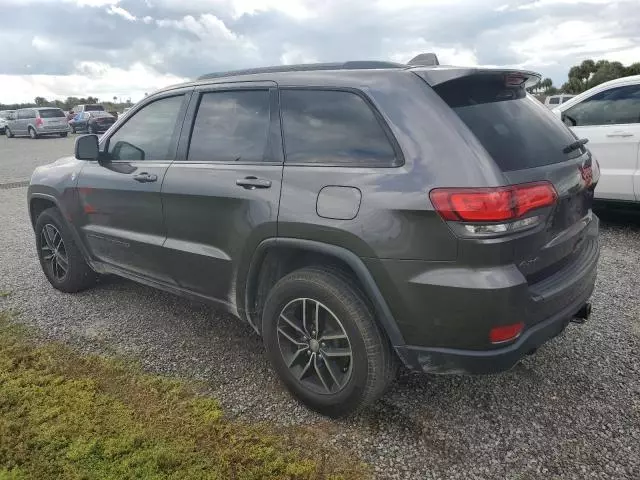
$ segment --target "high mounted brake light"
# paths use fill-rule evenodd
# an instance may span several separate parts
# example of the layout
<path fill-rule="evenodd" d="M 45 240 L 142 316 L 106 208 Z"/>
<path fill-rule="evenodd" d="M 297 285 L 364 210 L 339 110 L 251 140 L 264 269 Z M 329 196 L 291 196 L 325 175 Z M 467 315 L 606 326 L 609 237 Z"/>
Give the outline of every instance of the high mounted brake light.
<path fill-rule="evenodd" d="M 552 184 L 546 181 L 502 187 L 476 188 L 437 188 L 432 190 L 429 195 L 432 203 L 442 218 L 449 221 L 464 222 L 501 222 L 515 220 L 536 209 L 551 206 L 556 202 L 557 194 Z"/>

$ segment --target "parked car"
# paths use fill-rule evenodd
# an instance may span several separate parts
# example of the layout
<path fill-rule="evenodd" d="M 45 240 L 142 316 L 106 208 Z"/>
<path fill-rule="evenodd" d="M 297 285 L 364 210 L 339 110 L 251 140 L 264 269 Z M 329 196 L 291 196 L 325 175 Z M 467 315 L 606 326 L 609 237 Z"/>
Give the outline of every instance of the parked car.
<path fill-rule="evenodd" d="M 76 114 L 87 111 L 105 111 L 105 109 L 103 105 L 99 104 L 81 104 L 83 105 L 78 105 L 74 107 L 73 106 L 72 113 L 73 111 L 75 115 Z"/>
<path fill-rule="evenodd" d="M 576 95 L 564 94 L 559 95 L 551 95 L 545 98 L 545 105 L 549 108 L 553 108 L 558 105 L 562 104 L 566 102 Z"/>
<path fill-rule="evenodd" d="M 573 131 L 578 137 L 588 139 L 588 146 L 600 164 L 601 170 L 601 178 L 595 196 L 597 200 L 640 203 L 640 75 L 621 78 L 599 85 L 575 97 L 553 110 Z"/>
<path fill-rule="evenodd" d="M 46 135 L 58 135 L 63 137 L 67 136 L 69 130 L 64 113 L 61 109 L 52 107 L 36 107 L 17 110 L 9 120 L 5 128 L 5 133 L 8 138 L 16 136 L 29 136 L 33 139 Z"/>
<path fill-rule="evenodd" d="M 598 258 L 598 220 L 590 209 L 598 174 L 588 149 L 546 108 L 525 91 L 540 75 L 518 70 L 426 66 L 376 62 L 345 63 L 275 67 L 208 75 L 194 82 L 166 88 L 145 98 L 104 136 L 86 135 L 76 139 L 75 155 L 35 170 L 27 193 L 40 263 L 51 285 L 64 292 L 76 292 L 91 287 L 99 274 L 111 273 L 219 306 L 248 322 L 263 339 L 270 362 L 288 389 L 309 407 L 330 416 L 341 416 L 378 399 L 395 376 L 399 363 L 417 371 L 444 374 L 492 373 L 507 370 L 559 333 L 572 320 L 583 322 L 589 315 Z"/>
<path fill-rule="evenodd" d="M 67 120 L 70 122 L 77 114 L 82 113 L 86 111 L 105 111 L 104 106 L 99 104 L 82 104 L 74 106 L 72 109 L 67 115 Z"/>
<path fill-rule="evenodd" d="M 8 120 L 15 111 L 13 110 L 2 110 L 4 111 L 0 111 L 0 134 L 5 134 L 5 128 L 8 122 Z"/>
<path fill-rule="evenodd" d="M 89 133 L 100 133 L 104 132 L 114 124 L 116 120 L 114 116 L 109 113 L 101 111 L 86 111 L 76 115 L 69 123 L 69 126 L 74 134 L 80 131 L 85 131 Z"/>

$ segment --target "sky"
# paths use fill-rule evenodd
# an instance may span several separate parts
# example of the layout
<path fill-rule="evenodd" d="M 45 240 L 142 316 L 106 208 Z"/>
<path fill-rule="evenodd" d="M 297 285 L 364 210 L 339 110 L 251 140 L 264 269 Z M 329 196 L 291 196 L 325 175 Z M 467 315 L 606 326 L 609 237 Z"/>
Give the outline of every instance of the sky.
<path fill-rule="evenodd" d="M 640 0 L 99 0 L 0 0 L 0 103 L 29 102 L 39 95 L 49 99 L 92 95 L 104 100 L 132 98 L 133 102 L 163 86 L 178 83 L 211 72 L 268 65 L 351 60 L 389 60 L 405 63 L 420 52 L 436 52 L 442 64 L 504 66 L 536 70 L 559 86 L 565 81 L 569 68 L 587 58 L 617 60 L 627 64 L 640 61 Z"/>

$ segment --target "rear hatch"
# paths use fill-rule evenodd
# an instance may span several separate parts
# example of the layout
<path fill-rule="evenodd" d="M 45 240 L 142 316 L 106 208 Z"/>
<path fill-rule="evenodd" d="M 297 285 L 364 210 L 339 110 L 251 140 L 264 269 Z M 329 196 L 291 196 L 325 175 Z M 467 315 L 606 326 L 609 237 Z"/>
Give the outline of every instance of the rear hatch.
<path fill-rule="evenodd" d="M 529 72 L 460 69 L 441 72 L 431 71 L 416 72 L 426 80 L 480 142 L 502 172 L 505 184 L 517 192 L 528 189 L 528 207 L 505 221 L 460 221 L 449 222 L 461 238 L 461 253 L 469 263 L 515 264 L 526 279 L 533 297 L 538 300 L 548 300 L 568 287 L 572 278 L 578 278 L 581 263 L 588 264 L 591 256 L 597 254 L 597 238 L 593 235 L 591 207 L 594 189 L 599 175 L 597 164 L 571 131 L 541 103 L 526 93 L 525 87 L 537 79 Z M 540 318 L 561 306 L 561 302 L 539 311 Z M 506 224 L 508 229 L 496 228 L 501 224 Z M 584 279 L 585 289 L 589 281 Z"/>
<path fill-rule="evenodd" d="M 50 109 L 45 109 L 39 110 L 39 119 L 38 123 L 40 123 L 39 128 L 43 128 L 45 130 L 60 130 L 65 128 L 67 124 L 65 114 L 61 109 L 52 108 Z"/>

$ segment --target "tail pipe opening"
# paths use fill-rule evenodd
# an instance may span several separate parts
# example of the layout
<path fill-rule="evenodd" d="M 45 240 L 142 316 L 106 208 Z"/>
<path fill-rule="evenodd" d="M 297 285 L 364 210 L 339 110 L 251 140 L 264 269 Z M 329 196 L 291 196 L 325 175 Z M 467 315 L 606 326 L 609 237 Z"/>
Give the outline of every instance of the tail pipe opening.
<path fill-rule="evenodd" d="M 575 313 L 571 320 L 574 323 L 583 324 L 590 318 L 592 310 L 592 304 L 589 302 L 587 302 Z"/>

